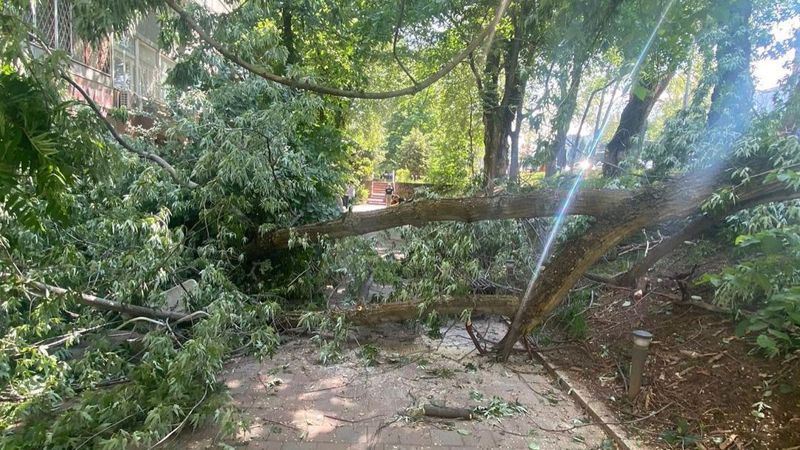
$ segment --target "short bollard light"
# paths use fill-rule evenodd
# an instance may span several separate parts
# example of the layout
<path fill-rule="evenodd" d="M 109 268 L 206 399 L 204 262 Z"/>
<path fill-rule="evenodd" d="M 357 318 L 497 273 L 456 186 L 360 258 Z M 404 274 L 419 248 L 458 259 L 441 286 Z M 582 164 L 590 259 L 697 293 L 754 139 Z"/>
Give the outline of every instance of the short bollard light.
<path fill-rule="evenodd" d="M 649 346 L 653 337 L 651 333 L 643 330 L 635 330 L 633 333 L 633 341 L 632 356 L 630 372 L 630 381 L 628 395 L 629 399 L 633 400 L 638 394 L 641 388 L 644 365 L 648 354 Z"/>

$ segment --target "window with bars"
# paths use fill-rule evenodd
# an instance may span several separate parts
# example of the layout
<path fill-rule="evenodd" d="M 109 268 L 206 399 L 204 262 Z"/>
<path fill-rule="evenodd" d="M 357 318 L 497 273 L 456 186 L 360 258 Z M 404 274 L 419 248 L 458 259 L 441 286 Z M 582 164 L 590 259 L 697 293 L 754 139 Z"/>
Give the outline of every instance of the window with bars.
<path fill-rule="evenodd" d="M 31 0 L 29 19 L 39 31 L 41 37 L 49 47 L 65 51 L 75 61 L 108 75 L 112 75 L 111 82 L 114 88 L 150 100 L 160 100 L 164 98 L 164 83 L 168 71 L 176 64 L 162 53 L 153 43 L 158 35 L 158 22 L 152 17 L 143 18 L 132 35 L 116 39 L 112 46 L 111 38 L 104 39 L 97 44 L 91 45 L 76 37 L 73 29 L 72 0 Z"/>
<path fill-rule="evenodd" d="M 31 0 L 30 19 L 44 41 L 50 48 L 62 50 L 72 57 L 75 61 L 107 74 L 111 72 L 111 48 L 109 39 L 104 39 L 99 43 L 92 45 L 77 38 L 73 29 L 72 5 L 71 0 Z"/>

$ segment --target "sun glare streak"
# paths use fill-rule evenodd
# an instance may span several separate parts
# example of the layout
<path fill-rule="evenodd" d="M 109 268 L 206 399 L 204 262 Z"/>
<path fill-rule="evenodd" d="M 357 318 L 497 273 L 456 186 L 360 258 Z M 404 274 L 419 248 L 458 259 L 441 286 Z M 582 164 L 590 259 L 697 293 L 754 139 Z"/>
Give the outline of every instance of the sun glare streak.
<path fill-rule="evenodd" d="M 599 141 L 601 137 L 604 133 L 610 121 L 610 115 L 607 115 L 594 137 L 588 150 L 586 158 L 576 165 L 579 170 L 575 179 L 571 187 L 568 192 L 563 204 L 560 208 L 546 240 L 543 248 L 535 267 L 531 283 L 535 283 L 544 267 L 544 263 L 548 257 L 553 244 L 562 226 L 571 203 L 586 173 L 592 166 L 591 159 L 596 152 Z M 675 0 L 671 0 L 666 6 L 640 54 L 630 73 L 629 80 L 623 92 L 629 92 L 635 79 L 635 75 L 639 70 L 668 12 L 672 6 Z"/>

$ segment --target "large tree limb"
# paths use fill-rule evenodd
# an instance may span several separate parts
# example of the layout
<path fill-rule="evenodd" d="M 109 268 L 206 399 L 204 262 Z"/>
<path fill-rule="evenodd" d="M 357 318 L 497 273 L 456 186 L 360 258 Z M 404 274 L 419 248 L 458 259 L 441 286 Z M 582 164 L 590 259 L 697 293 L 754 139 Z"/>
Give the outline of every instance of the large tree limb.
<path fill-rule="evenodd" d="M 182 21 L 204 41 L 223 56 L 235 64 L 252 73 L 269 81 L 275 82 L 289 87 L 323 94 L 349 98 L 378 99 L 384 99 L 415 94 L 429 87 L 450 72 L 471 53 L 477 49 L 482 43 L 493 36 L 496 28 L 506 11 L 510 0 L 500 0 L 499 4 L 495 11 L 494 18 L 486 28 L 472 40 L 468 46 L 454 56 L 437 71 L 419 82 L 405 88 L 390 91 L 378 92 L 368 92 L 357 90 L 351 90 L 318 85 L 310 82 L 282 76 L 272 73 L 265 68 L 248 62 L 217 41 L 202 27 L 174 0 L 165 0 L 166 4 L 179 15 Z"/>
<path fill-rule="evenodd" d="M 88 294 L 82 293 L 76 293 L 77 302 L 96 309 L 107 311 L 112 311 L 129 315 L 146 317 L 165 320 L 185 321 L 189 314 L 171 311 L 159 310 L 147 307 L 135 305 L 125 304 Z M 67 289 L 31 280 L 30 284 L 44 294 L 51 293 L 59 295 L 66 295 L 70 293 Z"/>
<path fill-rule="evenodd" d="M 357 325 L 372 326 L 384 323 L 413 320 L 426 313 L 435 312 L 441 315 L 457 315 L 468 308 L 474 314 L 492 314 L 510 316 L 518 309 L 519 299 L 512 295 L 477 295 L 450 297 L 443 297 L 434 301 L 424 302 L 416 301 L 376 304 L 350 309 L 329 311 L 330 314 L 342 314 L 347 321 Z M 74 293 L 79 303 L 96 309 L 143 317 L 180 322 L 185 322 L 205 314 L 204 312 L 186 313 L 162 310 L 136 305 L 124 304 L 104 298 L 84 293 Z M 67 289 L 35 281 L 28 283 L 43 295 L 50 293 L 58 295 L 66 295 L 72 293 Z M 299 318 L 298 313 L 289 313 L 282 318 L 295 325 Z"/>
<path fill-rule="evenodd" d="M 383 323 L 396 322 L 407 320 L 413 320 L 424 314 L 434 311 L 440 315 L 457 315 L 466 309 L 470 309 L 473 314 L 488 314 L 512 316 L 519 305 L 519 298 L 512 295 L 468 295 L 470 296 L 446 297 L 433 301 L 424 304 L 420 302 L 407 302 L 376 304 L 359 309 L 343 310 L 346 319 L 353 324 L 371 326 Z"/>
<path fill-rule="evenodd" d="M 571 241 L 556 255 L 549 262 L 537 277 L 531 280 L 508 332 L 500 344 L 500 358 L 507 358 L 519 338 L 533 330 L 559 304 L 582 275 L 608 251 L 628 235 L 640 229 L 662 221 L 681 217 L 698 212 L 703 201 L 730 178 L 723 166 L 719 165 L 705 170 L 693 172 L 677 178 L 656 187 L 650 187 L 623 202 L 608 214 L 598 217 L 594 224 L 580 237 Z M 751 205 L 771 201 L 785 200 L 800 197 L 800 192 L 790 190 L 782 183 L 754 184 L 738 192 L 740 202 Z"/>
<path fill-rule="evenodd" d="M 713 215 L 701 215 L 693 218 L 676 234 L 671 236 L 659 245 L 655 247 L 642 259 L 634 264 L 629 270 L 614 277 L 610 282 L 617 285 L 626 286 L 631 286 L 662 258 L 669 254 L 684 242 L 694 239 L 714 226 L 720 224 L 727 216 L 762 203 L 767 203 L 771 201 L 781 201 L 791 199 L 786 197 L 784 192 L 775 192 L 775 193 L 746 200 L 741 199 L 723 212 Z"/>
<path fill-rule="evenodd" d="M 446 221 L 473 222 L 487 220 L 512 219 L 553 216 L 557 212 L 567 195 L 567 191 L 555 190 L 540 190 L 524 194 L 488 197 L 473 197 L 415 201 L 380 210 L 357 213 L 348 213 L 335 220 L 301 226 L 296 228 L 278 230 L 255 240 L 247 250 L 249 259 L 259 259 L 271 251 L 288 247 L 290 238 L 295 235 L 315 241 L 323 237 L 334 239 L 359 235 L 405 225 L 421 226 L 431 222 Z M 570 210 L 570 214 L 597 216 L 606 213 L 633 195 L 630 191 L 616 190 L 585 190 L 577 193 Z"/>

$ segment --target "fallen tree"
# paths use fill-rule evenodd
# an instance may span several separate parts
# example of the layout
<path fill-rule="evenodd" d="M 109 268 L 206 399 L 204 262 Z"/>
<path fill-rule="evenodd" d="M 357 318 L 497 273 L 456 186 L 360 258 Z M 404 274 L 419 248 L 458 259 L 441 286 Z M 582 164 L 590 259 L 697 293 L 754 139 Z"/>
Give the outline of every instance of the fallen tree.
<path fill-rule="evenodd" d="M 554 310 L 584 273 L 612 248 L 628 235 L 641 229 L 663 221 L 682 217 L 699 212 L 700 206 L 714 191 L 731 181 L 726 165 L 718 164 L 704 170 L 694 171 L 659 185 L 646 188 L 596 220 L 583 235 L 572 241 L 552 258 L 536 279 L 531 280 L 521 301 L 509 331 L 499 344 L 500 358 L 507 359 L 517 341 L 538 326 L 548 314 Z M 773 182 L 765 184 L 750 184 L 737 193 L 740 203 L 752 206 L 764 202 L 787 200 L 800 197 L 800 192 L 791 190 L 783 183 Z"/>
<path fill-rule="evenodd" d="M 425 314 L 435 312 L 440 315 L 457 315 L 466 310 L 471 310 L 472 314 L 490 314 L 512 316 L 520 305 L 518 297 L 511 295 L 476 295 L 450 296 L 427 302 L 416 301 L 374 304 L 348 309 L 326 311 L 326 313 L 334 316 L 341 315 L 349 322 L 356 325 L 372 326 L 385 323 L 416 319 Z M 28 283 L 41 295 L 74 295 L 79 303 L 101 311 L 111 311 L 131 316 L 144 317 L 182 323 L 208 315 L 202 311 L 187 313 L 157 309 L 149 307 L 122 303 L 86 293 L 77 293 L 60 287 L 38 282 L 32 281 Z M 288 327 L 296 327 L 302 312 L 298 311 L 291 311 L 275 319 L 276 322 Z"/>
<path fill-rule="evenodd" d="M 554 216 L 566 199 L 567 191 L 559 190 L 539 190 L 533 192 L 515 195 L 457 198 L 415 201 L 380 210 L 357 213 L 348 213 L 335 220 L 279 230 L 255 239 L 245 251 L 249 260 L 259 260 L 275 250 L 287 248 L 293 236 L 316 241 L 324 237 L 331 239 L 360 235 L 406 225 L 421 226 L 432 222 L 447 221 L 472 222 L 488 220 L 511 219 Z M 633 195 L 631 191 L 617 190 L 585 190 L 577 193 L 570 208 L 570 214 L 596 216 L 602 215 Z"/>

